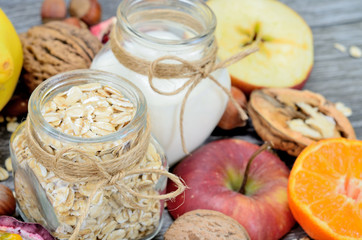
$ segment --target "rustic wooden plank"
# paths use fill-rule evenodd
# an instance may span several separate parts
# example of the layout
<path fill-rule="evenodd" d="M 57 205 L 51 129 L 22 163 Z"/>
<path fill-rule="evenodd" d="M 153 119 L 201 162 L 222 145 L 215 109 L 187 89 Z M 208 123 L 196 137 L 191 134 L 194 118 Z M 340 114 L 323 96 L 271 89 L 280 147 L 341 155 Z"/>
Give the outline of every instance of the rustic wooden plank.
<path fill-rule="evenodd" d="M 30 27 L 38 24 L 41 22 L 40 13 L 40 9 L 42 1 L 32 0 L 27 0 L 25 4 L 24 1 L 18 0 L 10 0 L 12 1 L 4 0 L 0 0 L 0 7 L 7 15 L 13 24 L 16 29 L 18 33 L 24 32 Z"/>
<path fill-rule="evenodd" d="M 344 45 L 348 48 L 352 45 L 356 45 L 362 47 L 362 22 L 357 23 L 343 24 L 320 28 L 313 28 L 315 52 L 315 65 L 309 81 L 304 88 L 320 93 L 333 102 L 343 102 L 352 109 L 353 115 L 349 118 L 356 132 L 357 138 L 362 139 L 362 108 L 360 107 L 362 102 L 362 58 L 358 59 L 353 58 L 347 53 L 342 53 L 334 48 L 334 43 L 340 43 Z"/>
<path fill-rule="evenodd" d="M 359 0 L 280 0 L 298 12 L 306 21 L 310 26 L 315 27 L 321 27 L 338 25 L 342 24 L 358 22 L 362 21 L 362 2 Z"/>
<path fill-rule="evenodd" d="M 313 27 L 318 27 L 349 23 L 362 21 L 362 5 L 360 0 L 349 0 L 345 1 L 331 0 L 281 0 L 294 9 L 303 16 L 309 25 Z M 0 6 L 10 17 L 12 19 L 16 20 L 14 24 L 19 31 L 25 31 L 28 27 L 40 23 L 40 18 L 39 16 L 40 12 L 41 0 L 25 0 L 27 1 L 19 0 L 0 0 Z M 103 20 L 115 14 L 119 0 L 99 0 L 103 8 Z"/>

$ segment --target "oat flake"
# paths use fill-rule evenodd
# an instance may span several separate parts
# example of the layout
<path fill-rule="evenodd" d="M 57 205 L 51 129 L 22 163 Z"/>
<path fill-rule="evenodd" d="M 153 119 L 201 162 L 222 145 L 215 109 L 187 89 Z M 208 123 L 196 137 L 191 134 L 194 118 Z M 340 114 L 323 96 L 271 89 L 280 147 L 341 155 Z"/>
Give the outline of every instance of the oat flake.
<path fill-rule="evenodd" d="M 11 159 L 9 156 L 5 161 L 5 166 L 8 171 L 12 171 L 13 170 L 12 165 Z"/>
<path fill-rule="evenodd" d="M 0 181 L 4 181 L 8 179 L 9 178 L 9 174 L 7 170 L 1 167 L 0 168 Z"/>
<path fill-rule="evenodd" d="M 341 52 L 345 53 L 346 51 L 346 47 L 343 45 L 339 43 L 335 43 L 334 46 L 334 48 L 340 51 Z"/>
<path fill-rule="evenodd" d="M 10 132 L 14 132 L 17 128 L 19 125 L 19 123 L 15 122 L 8 122 L 7 125 L 7 131 Z"/>
<path fill-rule="evenodd" d="M 351 46 L 349 50 L 349 54 L 354 58 L 361 58 L 362 56 L 362 51 L 359 47 L 355 46 Z"/>

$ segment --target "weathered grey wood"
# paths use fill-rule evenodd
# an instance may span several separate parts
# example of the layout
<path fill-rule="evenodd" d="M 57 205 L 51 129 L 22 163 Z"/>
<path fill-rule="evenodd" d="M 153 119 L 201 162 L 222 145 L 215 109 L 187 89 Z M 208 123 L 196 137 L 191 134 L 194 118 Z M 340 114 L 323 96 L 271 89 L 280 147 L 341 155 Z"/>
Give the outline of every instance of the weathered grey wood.
<path fill-rule="evenodd" d="M 340 43 L 348 47 L 354 45 L 362 47 L 362 22 L 355 22 L 347 24 L 334 25 L 327 27 L 321 27 L 313 28 L 315 51 L 315 65 L 310 78 L 305 87 L 306 89 L 310 89 L 323 95 L 328 99 L 334 102 L 340 101 L 353 109 L 353 115 L 349 118 L 355 129 L 357 137 L 360 139 L 362 138 L 362 110 L 361 106 L 362 100 L 362 59 L 357 59 L 353 58 L 347 53 L 342 53 L 334 48 L 334 43 Z"/>
<path fill-rule="evenodd" d="M 330 26 L 353 23 L 362 21 L 362 5 L 360 0 L 280 0 L 298 12 L 305 19 L 308 24 L 314 28 L 317 27 L 323 27 Z"/>
<path fill-rule="evenodd" d="M 320 27 L 344 24 L 346 23 L 361 22 L 362 20 L 362 8 L 360 0 L 282 0 L 282 1 L 302 15 L 308 24 L 313 27 Z M 9 17 L 16 20 L 15 24 L 19 31 L 25 31 L 30 26 L 40 22 L 40 18 L 38 13 L 40 13 L 41 0 L 0 0 L 0 7 L 5 10 Z M 99 0 L 102 3 L 104 19 L 114 14 L 120 0 Z M 27 20 L 25 22 L 19 20 Z"/>
<path fill-rule="evenodd" d="M 346 53 L 342 53 L 338 51 L 333 47 L 334 43 L 340 43 L 348 47 L 352 45 L 356 45 L 362 48 L 362 0 L 281 0 L 286 4 L 298 12 L 312 28 L 314 36 L 315 60 L 315 64 L 310 78 L 305 87 L 307 89 L 320 93 L 333 102 L 341 101 L 353 109 L 353 114 L 350 118 L 351 123 L 355 129 L 357 137 L 362 140 L 362 59 L 356 59 L 352 58 Z M 0 0 L 0 6 L 13 23 L 18 32 L 24 32 L 30 27 L 41 23 L 40 12 L 41 0 Z M 8 141 L 10 134 L 6 132 L 4 124 L 0 124 L 0 161 L 4 161 L 9 156 L 8 145 Z M 100 0 L 103 8 L 103 20 L 115 15 L 117 6 L 120 0 Z M 227 136 L 236 136 L 254 142 L 261 142 L 251 127 L 241 132 L 228 132 Z M 163 239 L 162 235 L 172 221 L 167 212 L 165 212 L 165 222 L 160 234 L 155 239 Z M 290 233 L 286 239 L 292 239 L 299 238 L 300 234 L 304 234 L 297 228 L 294 232 Z M 209 141 L 219 138 L 225 136 L 211 136 Z M 221 135 L 226 134 L 223 132 L 216 132 L 216 135 Z M 11 186 L 11 179 L 5 183 Z"/>

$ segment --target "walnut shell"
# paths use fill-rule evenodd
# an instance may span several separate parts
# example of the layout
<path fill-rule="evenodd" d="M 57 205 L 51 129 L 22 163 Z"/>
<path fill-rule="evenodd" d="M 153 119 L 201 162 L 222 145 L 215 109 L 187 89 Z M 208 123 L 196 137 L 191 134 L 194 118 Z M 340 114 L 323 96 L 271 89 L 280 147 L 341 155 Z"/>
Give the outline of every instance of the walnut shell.
<path fill-rule="evenodd" d="M 166 232 L 164 236 L 164 240 L 190 240 L 213 239 L 246 240 L 250 240 L 250 236 L 242 225 L 234 219 L 220 212 L 212 210 L 201 209 L 197 209 L 186 213 L 176 219 L 170 227 Z"/>
<path fill-rule="evenodd" d="M 72 70 L 89 68 L 90 65 L 97 52 L 101 49 L 102 45 L 98 39 L 90 33 L 89 29 L 81 29 L 66 23 L 59 21 L 54 21 L 46 24 L 35 26 L 31 28 L 25 33 L 21 34 L 20 38 L 22 43 L 24 55 L 23 74 L 24 81 L 31 92 L 43 81 L 50 77 L 59 73 Z"/>
<path fill-rule="evenodd" d="M 271 88 L 253 91 L 251 95 L 248 106 L 248 112 L 257 133 L 264 141 L 270 141 L 273 145 L 275 149 L 279 149 L 287 152 L 291 155 L 296 156 L 308 145 L 323 138 L 342 137 L 352 139 L 356 138 L 354 130 L 348 119 L 335 106 L 335 104 L 325 99 L 322 95 L 305 90 L 303 91 L 284 88 Z M 294 127 L 294 123 L 301 123 L 301 127 Z"/>

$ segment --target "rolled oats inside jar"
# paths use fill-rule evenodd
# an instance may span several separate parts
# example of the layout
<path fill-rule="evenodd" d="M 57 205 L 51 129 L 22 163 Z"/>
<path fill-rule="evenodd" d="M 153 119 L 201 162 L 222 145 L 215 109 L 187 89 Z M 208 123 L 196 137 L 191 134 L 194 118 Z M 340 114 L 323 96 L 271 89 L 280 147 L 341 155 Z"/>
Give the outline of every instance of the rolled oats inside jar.
<path fill-rule="evenodd" d="M 146 104 L 143 96 L 136 87 L 129 82 L 115 75 L 98 71 L 80 70 L 57 75 L 47 80 L 34 91 L 29 102 L 29 114 L 27 119 L 11 137 L 11 150 L 13 162 L 15 189 L 22 215 L 26 220 L 42 223 L 59 239 L 151 239 L 159 230 L 164 203 L 166 180 L 171 174 L 167 172 L 167 164 L 162 150 L 158 144 L 149 134 Z"/>

